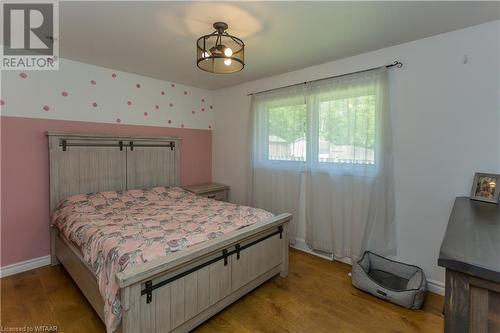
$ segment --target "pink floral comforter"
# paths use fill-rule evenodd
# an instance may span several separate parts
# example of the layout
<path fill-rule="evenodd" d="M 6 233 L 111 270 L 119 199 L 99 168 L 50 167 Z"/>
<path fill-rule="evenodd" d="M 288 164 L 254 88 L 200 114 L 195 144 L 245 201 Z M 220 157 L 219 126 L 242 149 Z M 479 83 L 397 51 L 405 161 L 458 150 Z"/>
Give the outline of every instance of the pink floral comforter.
<path fill-rule="evenodd" d="M 112 333 L 121 321 L 121 310 L 119 288 L 115 279 L 116 273 L 167 255 L 172 252 L 179 251 L 198 243 L 203 242 L 263 220 L 274 215 L 263 210 L 199 197 L 180 188 L 157 187 L 149 190 L 134 190 L 114 192 L 102 192 L 91 194 L 72 196 L 60 202 L 53 215 L 53 224 L 72 242 L 81 250 L 84 258 L 97 277 L 99 288 L 105 302 L 104 314 L 107 331 Z"/>

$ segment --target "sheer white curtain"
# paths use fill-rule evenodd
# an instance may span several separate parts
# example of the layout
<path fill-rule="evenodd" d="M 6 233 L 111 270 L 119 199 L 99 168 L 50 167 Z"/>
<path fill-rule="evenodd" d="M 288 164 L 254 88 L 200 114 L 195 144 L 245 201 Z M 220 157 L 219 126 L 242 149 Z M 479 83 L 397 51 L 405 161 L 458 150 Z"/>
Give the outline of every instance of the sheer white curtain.
<path fill-rule="evenodd" d="M 288 88 L 255 96 L 252 105 L 252 164 L 249 182 L 249 203 L 276 213 L 291 212 L 294 216 L 290 237 L 294 240 L 297 223 L 305 223 L 306 242 L 313 249 L 329 252 L 339 258 L 346 257 L 357 258 L 365 248 L 386 255 L 395 253 L 395 239 L 391 131 L 387 97 L 387 74 L 385 68 L 316 82 L 303 86 Z"/>
<path fill-rule="evenodd" d="M 296 234 L 296 226 L 300 219 L 305 213 L 304 200 L 303 196 L 305 189 L 304 177 L 300 176 L 306 168 L 306 133 L 307 125 L 306 102 L 306 87 L 299 86 L 253 96 L 251 115 L 251 165 L 248 182 L 247 200 L 249 205 L 265 209 L 276 214 L 288 212 L 294 215 L 289 228 L 289 236 L 293 244 Z"/>
<path fill-rule="evenodd" d="M 311 248 L 331 252 L 337 257 L 357 258 L 365 248 L 386 255 L 395 254 L 394 196 L 393 182 L 391 131 L 388 103 L 387 73 L 386 68 L 312 83 L 310 99 L 310 135 L 313 154 L 310 159 L 310 169 L 306 196 L 306 241 Z"/>

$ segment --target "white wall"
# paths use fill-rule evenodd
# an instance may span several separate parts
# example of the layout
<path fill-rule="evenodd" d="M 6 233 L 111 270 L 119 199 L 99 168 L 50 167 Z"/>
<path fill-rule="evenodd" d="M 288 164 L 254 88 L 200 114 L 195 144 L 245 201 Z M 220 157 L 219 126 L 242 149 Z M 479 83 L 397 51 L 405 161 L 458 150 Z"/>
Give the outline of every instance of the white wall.
<path fill-rule="evenodd" d="M 469 195 L 474 171 L 500 172 L 500 133 L 499 40 L 500 20 L 396 46 L 216 91 L 213 97 L 218 107 L 214 113 L 213 160 L 213 180 L 230 185 L 230 200 L 239 203 L 245 202 L 246 177 L 248 149 L 248 132 L 250 100 L 248 93 L 359 70 L 390 63 L 397 59 L 405 64 L 403 69 L 390 69 L 391 103 L 394 133 L 398 259 L 423 267 L 429 279 L 442 283 L 444 279 L 444 271 L 436 265 L 440 245 L 455 196 Z M 469 60 L 464 65 L 464 55 Z"/>

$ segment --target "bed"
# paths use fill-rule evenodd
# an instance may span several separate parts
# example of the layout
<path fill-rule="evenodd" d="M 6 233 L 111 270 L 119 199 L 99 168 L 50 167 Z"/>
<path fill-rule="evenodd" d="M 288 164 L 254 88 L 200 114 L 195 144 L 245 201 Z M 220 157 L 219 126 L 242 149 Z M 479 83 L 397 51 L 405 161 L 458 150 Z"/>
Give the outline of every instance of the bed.
<path fill-rule="evenodd" d="M 192 329 L 267 280 L 276 275 L 288 276 L 288 250 L 287 225 L 291 218 L 290 214 L 273 215 L 262 210 L 198 197 L 179 188 L 181 139 L 172 137 L 117 136 L 48 132 L 50 162 L 51 242 L 52 263 L 63 265 L 106 325 L 108 332 L 184 332 Z"/>

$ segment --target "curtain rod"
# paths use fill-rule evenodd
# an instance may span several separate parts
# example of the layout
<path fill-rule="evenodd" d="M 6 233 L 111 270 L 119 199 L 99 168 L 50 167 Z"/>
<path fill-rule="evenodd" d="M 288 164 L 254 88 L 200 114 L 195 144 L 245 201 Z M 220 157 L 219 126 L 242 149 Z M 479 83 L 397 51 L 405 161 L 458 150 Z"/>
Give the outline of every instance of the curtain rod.
<path fill-rule="evenodd" d="M 341 77 L 354 74 L 365 72 L 385 67 L 386 68 L 396 67 L 399 68 L 403 67 L 403 63 L 399 61 L 395 61 L 394 63 L 388 65 L 375 67 L 367 69 L 357 71 L 343 74 L 327 77 L 319 79 L 308 81 L 303 82 L 280 87 L 261 91 L 247 94 L 247 96 L 250 96 L 258 94 L 272 91 L 286 88 L 309 83 L 316 82 L 328 79 Z"/>

